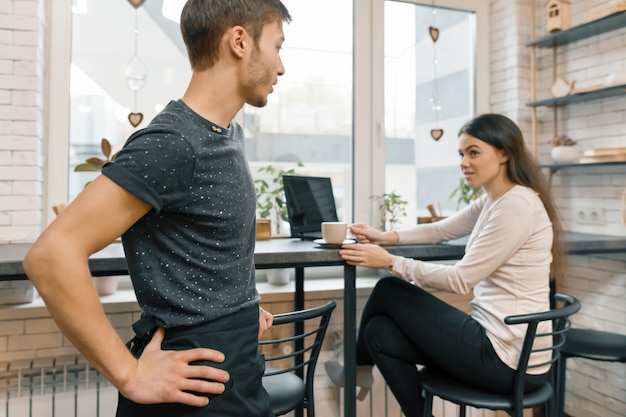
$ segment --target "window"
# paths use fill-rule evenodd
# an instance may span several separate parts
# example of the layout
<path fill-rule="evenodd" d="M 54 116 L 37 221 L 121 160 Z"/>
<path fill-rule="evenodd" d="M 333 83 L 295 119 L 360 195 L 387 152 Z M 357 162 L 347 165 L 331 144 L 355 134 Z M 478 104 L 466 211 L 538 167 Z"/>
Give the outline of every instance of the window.
<path fill-rule="evenodd" d="M 72 13 L 69 128 L 68 201 L 72 200 L 82 189 L 85 183 L 93 179 L 98 173 L 74 172 L 74 167 L 89 157 L 101 156 L 100 143 L 102 138 L 106 138 L 118 149 L 135 129 L 129 121 L 129 113 L 141 113 L 144 119 L 137 128 L 145 127 L 154 116 L 171 100 L 181 97 L 187 86 L 191 74 L 184 45 L 176 22 L 165 18 L 159 2 L 146 2 L 136 10 L 127 2 L 112 2 L 101 0 L 81 0 L 82 7 Z M 143 80 L 136 80 L 141 75 Z"/>
<path fill-rule="evenodd" d="M 269 97 L 268 105 L 262 108 L 244 107 L 243 125 L 248 139 L 246 147 L 253 174 L 267 164 L 286 169 L 295 168 L 298 174 L 331 177 L 339 219 L 350 222 L 352 218 L 352 51 L 352 0 L 319 0 L 313 1 L 283 0 L 293 19 L 292 24 L 284 25 L 285 39 L 281 56 L 286 71 Z M 298 162 L 303 164 L 303 168 L 296 168 Z"/>
<path fill-rule="evenodd" d="M 407 128 L 405 115 L 411 113 L 420 126 L 430 126 L 426 114 L 417 115 L 417 108 L 425 105 L 414 100 L 409 103 L 391 88 L 393 80 L 385 50 L 386 39 L 385 15 L 395 13 L 385 3 L 423 8 L 431 4 L 391 2 L 380 0 L 328 0 L 318 1 L 284 0 L 293 17 L 293 23 L 285 25 L 286 41 L 281 54 L 286 70 L 265 108 L 259 109 L 246 106 L 238 117 L 247 135 L 247 151 L 253 173 L 261 166 L 271 163 L 291 168 L 298 160 L 304 164 L 303 174 L 332 176 L 340 218 L 345 220 L 375 223 L 375 205 L 369 196 L 381 194 L 399 183 L 397 174 L 407 167 L 412 182 L 409 207 L 423 207 L 426 201 L 417 196 L 422 167 L 413 164 L 423 152 L 415 131 Z M 47 184 L 45 199 L 47 207 L 71 200 L 91 177 L 86 173 L 74 173 L 74 165 L 100 153 L 99 144 L 103 137 L 120 147 L 134 129 L 127 120 L 130 112 L 144 113 L 142 127 L 170 100 L 181 96 L 191 75 L 177 24 L 163 16 L 162 2 L 145 2 L 137 11 L 127 2 L 110 2 L 103 0 L 56 0 L 51 19 L 50 89 Z M 477 42 L 487 45 L 487 0 L 472 2 L 472 10 L 461 0 L 437 0 L 438 7 L 465 10 L 475 15 Z M 129 88 L 124 72 L 135 52 L 135 23 L 138 28 L 136 54 L 147 68 L 147 82 L 136 93 Z M 475 52 L 476 110 L 485 111 L 486 80 L 486 49 Z M 429 80 L 414 80 L 410 89 L 415 97 L 423 95 L 417 88 L 427 88 Z M 453 124 L 445 127 L 447 134 L 459 128 L 454 119 L 441 119 Z M 417 17 L 405 29 L 414 32 L 419 21 Z M 401 155 L 406 146 L 412 146 L 413 154 Z M 401 90 L 403 80 L 396 76 L 396 86 Z M 46 224 L 55 216 L 48 210 Z M 413 159 L 408 168 L 404 157 Z M 453 152 L 451 161 L 458 160 Z M 75 5 L 73 14 L 67 12 Z M 397 25 L 392 21 L 386 27 Z"/>
<path fill-rule="evenodd" d="M 281 55 L 286 70 L 264 108 L 245 107 L 239 119 L 246 132 L 246 148 L 252 171 L 256 176 L 259 168 L 271 164 L 278 168 L 291 169 L 300 162 L 305 166 L 297 170 L 306 175 L 328 176 L 332 178 L 340 219 L 351 219 L 351 202 L 352 44 L 352 3 L 348 0 L 322 0 L 314 2 L 287 0 L 285 4 L 294 18 L 294 23 L 284 25 L 286 39 Z M 185 90 L 190 74 L 187 58 L 177 24 L 165 18 L 154 2 L 147 2 L 135 11 L 128 3 L 85 0 L 81 9 L 73 13 L 70 85 L 70 119 L 69 200 L 73 199 L 87 181 L 93 179 L 97 173 L 74 173 L 74 167 L 90 156 L 100 156 L 100 141 L 104 137 L 119 147 L 134 130 L 127 117 L 131 113 L 142 113 L 144 118 L 139 128 L 145 126 L 169 100 L 179 98 Z M 125 73 L 133 68 L 145 78 L 139 85 Z M 322 22 L 341 31 L 320 31 L 318 25 Z"/>
<path fill-rule="evenodd" d="M 485 95 L 477 86 L 479 77 L 476 47 L 477 39 L 477 11 L 455 8 L 449 2 L 441 1 L 426 4 L 392 1 L 385 1 L 384 47 L 385 51 L 385 128 L 386 148 L 385 193 L 395 192 L 408 202 L 406 224 L 414 224 L 417 216 L 429 216 L 426 206 L 431 204 L 439 211 L 448 214 L 457 210 L 457 202 L 449 199 L 450 194 L 458 185 L 461 177 L 457 147 L 457 132 L 463 124 L 477 113 L 478 94 Z"/>

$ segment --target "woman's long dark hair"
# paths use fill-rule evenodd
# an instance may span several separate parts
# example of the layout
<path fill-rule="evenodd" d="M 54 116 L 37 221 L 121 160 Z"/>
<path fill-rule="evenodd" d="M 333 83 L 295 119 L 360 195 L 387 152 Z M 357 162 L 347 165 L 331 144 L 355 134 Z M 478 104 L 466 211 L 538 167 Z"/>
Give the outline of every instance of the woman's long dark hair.
<path fill-rule="evenodd" d="M 561 229 L 557 211 L 552 201 L 546 179 L 541 170 L 528 151 L 525 145 L 522 133 L 517 125 L 505 116 L 497 114 L 483 114 L 469 121 L 461 128 L 459 135 L 465 133 L 485 142 L 504 152 L 509 158 L 506 164 L 506 172 L 508 177 L 513 183 L 526 186 L 536 191 L 542 202 L 552 223 L 553 235 L 551 274 L 550 278 L 556 282 L 560 280 L 562 273 L 561 263 L 563 254 L 561 236 Z"/>

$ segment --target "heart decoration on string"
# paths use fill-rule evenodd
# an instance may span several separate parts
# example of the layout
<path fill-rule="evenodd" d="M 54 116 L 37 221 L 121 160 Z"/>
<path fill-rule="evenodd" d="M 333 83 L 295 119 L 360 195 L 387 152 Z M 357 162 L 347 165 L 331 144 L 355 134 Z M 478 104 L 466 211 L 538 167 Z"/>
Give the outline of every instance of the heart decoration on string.
<path fill-rule="evenodd" d="M 444 132 L 443 129 L 432 129 L 430 133 L 431 133 L 431 137 L 436 141 L 437 141 L 442 137 Z"/>
<path fill-rule="evenodd" d="M 133 127 L 137 127 L 142 121 L 144 117 L 142 113 L 136 113 L 132 112 L 128 114 L 128 119 L 130 123 Z"/>
<path fill-rule="evenodd" d="M 128 1 L 133 7 L 137 9 L 138 8 L 144 4 L 145 0 L 128 0 Z"/>
<path fill-rule="evenodd" d="M 137 127 L 143 120 L 143 114 L 137 111 L 137 92 L 143 88 L 147 81 L 148 71 L 145 65 L 138 55 L 138 36 L 139 32 L 138 19 L 138 8 L 144 4 L 145 0 L 128 0 L 131 5 L 135 8 L 134 48 L 134 53 L 133 55 L 126 65 L 124 73 L 127 85 L 134 95 L 134 110 L 128 114 L 128 120 L 133 127 Z"/>
<path fill-rule="evenodd" d="M 434 112 L 435 126 L 439 126 L 439 113 L 442 108 L 441 103 L 439 98 L 437 68 L 438 61 L 437 57 L 436 44 L 440 34 L 439 30 L 436 26 L 436 20 L 437 10 L 435 7 L 435 1 L 432 0 L 432 25 L 428 27 L 429 34 L 433 42 L 432 50 L 433 52 L 433 92 L 430 100 L 432 109 Z M 435 128 L 430 131 L 431 137 L 437 142 L 443 135 L 444 131 L 440 128 Z"/>
<path fill-rule="evenodd" d="M 431 26 L 429 28 L 429 33 L 431 38 L 435 43 L 438 39 L 439 35 L 439 29 L 435 27 Z"/>

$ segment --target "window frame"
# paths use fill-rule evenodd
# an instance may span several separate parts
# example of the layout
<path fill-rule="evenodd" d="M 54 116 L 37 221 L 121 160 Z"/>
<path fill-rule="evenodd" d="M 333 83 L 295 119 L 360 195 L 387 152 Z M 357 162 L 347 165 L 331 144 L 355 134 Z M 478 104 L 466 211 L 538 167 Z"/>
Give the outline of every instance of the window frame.
<path fill-rule="evenodd" d="M 384 4 L 384 0 L 353 0 L 353 121 L 352 125 L 353 155 L 353 205 L 352 220 L 372 224 L 377 217 L 377 206 L 369 197 L 384 193 L 385 179 L 384 78 Z M 56 217 L 52 210 L 52 205 L 66 202 L 68 193 L 70 85 L 69 66 L 71 55 L 71 0 L 55 0 L 54 6 L 49 8 L 50 23 L 49 30 L 50 49 L 47 61 L 49 69 L 47 81 L 48 93 L 46 122 L 47 130 L 44 152 L 43 226 L 48 224 Z M 463 0 L 438 0 L 436 6 L 472 11 L 476 13 L 477 30 L 476 67 L 476 107 L 478 114 L 489 110 L 489 0 L 475 0 L 470 6 Z M 431 1 L 415 0 L 402 0 L 413 4 L 432 5 Z"/>
<path fill-rule="evenodd" d="M 369 7 L 364 7 L 361 1 L 358 8 L 355 1 L 355 49 L 355 70 L 354 101 L 355 105 L 353 129 L 354 151 L 353 169 L 355 181 L 354 188 L 354 220 L 367 222 L 374 225 L 377 218 L 378 206 L 369 197 L 373 195 L 382 195 L 385 191 L 385 160 L 384 87 L 384 2 L 390 0 L 367 0 Z M 476 0 L 469 4 L 463 0 L 438 0 L 435 6 L 468 11 L 476 13 L 476 49 L 475 53 L 476 71 L 475 97 L 477 114 L 489 112 L 490 83 L 489 70 L 489 0 Z M 401 2 L 427 6 L 433 5 L 433 1 L 417 0 L 399 0 Z"/>

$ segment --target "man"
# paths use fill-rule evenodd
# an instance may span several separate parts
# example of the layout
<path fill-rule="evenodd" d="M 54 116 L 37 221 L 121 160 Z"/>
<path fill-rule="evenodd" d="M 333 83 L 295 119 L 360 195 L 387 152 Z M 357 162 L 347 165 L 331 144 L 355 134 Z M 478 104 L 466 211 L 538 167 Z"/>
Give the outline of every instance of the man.
<path fill-rule="evenodd" d="M 181 30 L 193 72 L 183 99 L 171 102 L 146 128 L 133 134 L 118 155 L 42 234 L 24 259 L 24 267 L 63 333 L 120 392 L 117 416 L 271 416 L 268 398 L 260 383 L 265 363 L 257 352 L 258 338 L 271 324 L 272 316 L 260 308 L 254 277 L 255 190 L 243 147 L 243 130 L 232 119 L 245 103 L 263 107 L 284 69 L 279 54 L 284 38 L 282 24 L 292 19 L 280 0 L 189 0 L 181 13 Z M 88 257 L 122 236 L 129 271 L 143 316 L 133 327 L 136 334 L 128 349 L 107 320 L 90 279 Z"/>

